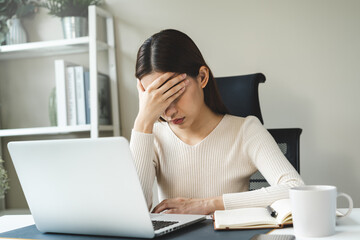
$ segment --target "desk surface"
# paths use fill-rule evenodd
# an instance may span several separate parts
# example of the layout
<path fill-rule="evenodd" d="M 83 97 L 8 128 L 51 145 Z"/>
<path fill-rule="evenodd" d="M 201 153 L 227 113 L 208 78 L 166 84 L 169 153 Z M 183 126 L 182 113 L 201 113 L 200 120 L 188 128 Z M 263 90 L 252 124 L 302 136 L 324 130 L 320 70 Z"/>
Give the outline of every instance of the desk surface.
<path fill-rule="evenodd" d="M 336 240 L 356 240 L 360 239 L 360 207 L 353 210 L 350 216 L 342 220 L 338 220 L 336 228 L 336 234 L 332 236 L 328 237 L 321 238 L 321 240 L 329 240 L 327 239 Z M 10 211 L 0 214 L 0 233 L 2 233 L 16 229 L 32 225 L 35 223 L 31 215 L 27 214 L 18 215 L 22 213 L 21 211 Z M 230 232 L 232 236 L 236 231 L 214 231 L 209 233 L 213 236 L 209 236 L 209 234 L 203 236 L 203 239 L 211 240 L 212 239 L 228 239 Z M 165 239 L 178 239 L 188 239 L 189 235 L 186 228 L 175 232 L 177 234 L 171 234 Z M 294 234 L 292 228 L 286 228 L 282 229 L 278 229 L 271 232 L 270 234 Z M 200 225 L 194 226 L 194 229 L 188 229 L 190 232 L 205 226 L 209 229 L 211 224 L 209 219 Z M 314 239 L 316 238 L 297 238 L 297 240 L 307 240 Z"/>
<path fill-rule="evenodd" d="M 336 232 L 335 235 L 327 237 L 319 238 L 301 238 L 297 237 L 296 240 L 316 240 L 314 239 L 320 240 L 318 239 L 325 240 L 356 240 L 354 239 L 359 240 L 360 238 L 360 208 L 357 208 L 353 209 L 351 214 L 347 217 L 346 218 L 337 220 L 336 228 Z M 289 234 L 294 235 L 294 233 L 293 228 L 286 228 L 282 229 L 277 229 L 271 232 L 270 234 Z M 346 212 L 346 210 L 342 209 L 339 210 L 342 212 Z"/>

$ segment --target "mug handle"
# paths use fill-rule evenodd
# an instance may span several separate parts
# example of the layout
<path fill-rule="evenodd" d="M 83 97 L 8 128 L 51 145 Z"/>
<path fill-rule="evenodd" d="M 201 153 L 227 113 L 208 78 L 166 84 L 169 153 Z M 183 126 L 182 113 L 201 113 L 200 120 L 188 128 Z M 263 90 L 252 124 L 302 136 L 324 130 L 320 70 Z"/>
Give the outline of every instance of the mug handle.
<path fill-rule="evenodd" d="M 347 212 L 342 216 L 339 216 L 339 218 L 343 218 L 349 215 L 351 212 L 353 208 L 353 201 L 351 197 L 347 194 L 341 192 L 339 193 L 338 193 L 337 197 L 342 197 L 340 196 L 347 198 L 347 199 L 349 203 L 349 208 Z"/>

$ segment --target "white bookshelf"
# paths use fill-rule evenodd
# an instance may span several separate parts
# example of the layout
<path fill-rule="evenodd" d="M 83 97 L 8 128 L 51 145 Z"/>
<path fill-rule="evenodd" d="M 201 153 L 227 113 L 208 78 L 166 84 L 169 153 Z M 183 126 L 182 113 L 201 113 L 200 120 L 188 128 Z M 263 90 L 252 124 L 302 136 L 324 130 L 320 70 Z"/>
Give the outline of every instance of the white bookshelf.
<path fill-rule="evenodd" d="M 89 52 L 89 37 L 80 37 L 82 38 L 69 39 L 65 39 L 49 41 L 35 42 L 19 44 L 12 45 L 8 45 L 0 46 L 0 60 L 21 59 L 37 57 L 56 56 L 61 55 L 81 53 Z M 109 50 L 109 46 L 105 42 L 97 41 L 97 51 L 105 50 Z"/>
<path fill-rule="evenodd" d="M 18 136 L 39 135 L 64 134 L 80 132 L 88 132 L 92 129 L 90 124 L 86 125 L 67 126 L 63 127 L 45 127 L 29 128 L 7 129 L 0 130 L 0 137 Z M 105 125 L 103 126 L 99 126 L 99 131 L 113 131 L 113 128 L 114 129 L 112 125 Z"/>
<path fill-rule="evenodd" d="M 49 41 L 34 42 L 21 44 L 0 46 L 0 62 L 13 59 L 22 59 L 38 57 L 43 57 L 82 53 L 88 53 L 90 76 L 90 113 L 91 123 L 87 125 L 65 126 L 25 128 L 9 129 L 0 129 L 0 137 L 39 135 L 66 134 L 80 132 L 90 132 L 90 137 L 95 138 L 99 137 L 99 131 L 112 131 L 114 136 L 120 136 L 120 125 L 118 103 L 118 89 L 116 69 L 115 47 L 114 34 L 114 27 L 113 18 L 111 14 L 100 8 L 95 6 L 89 6 L 89 36 L 72 39 L 65 39 Z M 100 51 L 107 51 L 108 55 L 108 74 L 110 82 L 112 125 L 106 126 L 100 126 L 98 122 L 98 102 L 97 91 L 98 93 L 97 80 L 98 73 L 97 54 Z M 105 18 L 107 39 L 106 42 L 97 40 L 97 17 Z"/>

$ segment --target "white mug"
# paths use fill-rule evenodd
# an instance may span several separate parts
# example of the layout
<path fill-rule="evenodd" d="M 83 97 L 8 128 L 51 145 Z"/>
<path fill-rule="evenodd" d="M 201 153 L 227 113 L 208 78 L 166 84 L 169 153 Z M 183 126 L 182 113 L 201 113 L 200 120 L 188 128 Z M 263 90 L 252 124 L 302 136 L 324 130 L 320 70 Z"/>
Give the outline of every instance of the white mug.
<path fill-rule="evenodd" d="M 342 217 L 346 217 L 351 213 L 353 206 L 353 202 L 351 197 L 344 193 L 338 193 L 336 186 L 315 185 L 311 186 L 304 186 L 291 188 L 289 192 L 291 202 L 293 221 L 294 232 L 297 237 L 323 237 L 332 235 L 335 233 L 337 198 L 338 197 L 342 196 L 348 199 L 349 203 L 349 209 Z"/>

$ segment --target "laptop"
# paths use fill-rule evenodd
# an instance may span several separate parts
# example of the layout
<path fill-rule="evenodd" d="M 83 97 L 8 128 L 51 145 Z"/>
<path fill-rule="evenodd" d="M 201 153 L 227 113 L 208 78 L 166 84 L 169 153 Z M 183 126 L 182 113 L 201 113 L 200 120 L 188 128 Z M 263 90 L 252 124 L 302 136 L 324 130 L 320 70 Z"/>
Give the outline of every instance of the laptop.
<path fill-rule="evenodd" d="M 134 164 L 128 141 L 122 137 L 108 137 L 110 138 L 53 140 L 25 141 L 9 142 L 8 148 L 37 229 L 41 232 L 112 236 L 152 238 L 205 219 L 205 215 L 150 214 L 142 190 Z"/>

